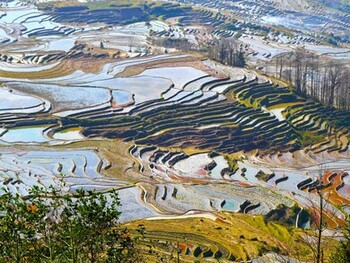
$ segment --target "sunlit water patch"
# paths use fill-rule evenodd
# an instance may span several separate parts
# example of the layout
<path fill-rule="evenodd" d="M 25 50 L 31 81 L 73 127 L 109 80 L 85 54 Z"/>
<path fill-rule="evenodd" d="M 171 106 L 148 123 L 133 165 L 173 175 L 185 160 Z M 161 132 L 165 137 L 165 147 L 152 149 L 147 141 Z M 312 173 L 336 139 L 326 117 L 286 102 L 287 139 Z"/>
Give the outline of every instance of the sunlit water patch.
<path fill-rule="evenodd" d="M 8 83 L 8 85 L 15 89 L 42 97 L 52 102 L 53 106 L 52 111 L 55 112 L 64 110 L 75 109 L 87 108 L 105 103 L 111 100 L 111 96 L 110 91 L 107 89 L 96 87 L 83 87 L 67 86 L 55 85 L 39 84 L 19 82 Z"/>
<path fill-rule="evenodd" d="M 39 127 L 32 127 L 18 128 L 14 128 L 10 129 L 0 137 L 0 140 L 7 143 L 40 143 L 47 142 L 50 140 L 44 136 L 44 131 L 46 128 L 46 126 L 41 126 Z"/>
<path fill-rule="evenodd" d="M 31 112 L 36 111 L 36 109 L 44 104 L 44 101 L 36 97 L 23 94 L 21 94 L 5 87 L 1 87 L 3 88 L 0 88 L 0 113 L 15 112 L 20 112 L 27 113 Z"/>
<path fill-rule="evenodd" d="M 48 39 L 51 40 L 48 45 L 46 49 L 48 51 L 52 51 L 61 50 L 67 52 L 72 48 L 73 48 L 75 41 L 74 39 Z"/>
<path fill-rule="evenodd" d="M 132 102 L 133 101 L 133 97 L 131 93 L 129 92 L 124 91 L 120 90 L 114 90 L 112 91 L 113 103 L 114 105 L 112 106 L 119 106 L 128 104 Z"/>
<path fill-rule="evenodd" d="M 91 82 L 90 85 L 91 85 L 113 89 L 123 90 L 128 92 L 134 94 L 135 102 L 136 104 L 150 100 L 155 99 L 159 99 L 162 93 L 166 91 L 171 85 L 170 81 L 166 79 L 154 77 L 148 77 L 144 76 L 144 77 L 120 78 L 111 79 L 99 81 Z"/>
<path fill-rule="evenodd" d="M 187 83 L 197 78 L 207 75 L 206 73 L 200 70 L 190 67 L 165 67 L 163 68 L 149 69 L 144 71 L 141 75 L 142 76 L 148 76 L 166 78 L 170 80 L 174 83 L 175 87 L 180 89 L 184 87 L 186 83 Z"/>
<path fill-rule="evenodd" d="M 77 127 L 79 128 L 73 128 L 69 129 L 54 133 L 53 135 L 53 139 L 59 140 L 70 141 L 82 140 L 86 138 L 81 134 L 81 128 Z"/>

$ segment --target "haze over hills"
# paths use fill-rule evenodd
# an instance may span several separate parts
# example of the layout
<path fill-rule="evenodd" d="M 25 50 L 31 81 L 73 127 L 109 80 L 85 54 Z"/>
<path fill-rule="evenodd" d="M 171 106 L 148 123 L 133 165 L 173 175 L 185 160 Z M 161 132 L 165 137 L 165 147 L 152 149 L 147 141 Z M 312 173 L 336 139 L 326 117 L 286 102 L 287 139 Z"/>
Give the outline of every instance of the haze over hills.
<path fill-rule="evenodd" d="M 136 246 L 146 262 L 172 262 L 178 258 L 180 262 L 252 262 L 310 262 L 314 260 L 320 233 L 324 234 L 319 247 L 325 260 L 329 260 L 339 244 L 337 237 L 346 223 L 350 210 L 350 67 L 350 19 L 348 1 L 274 0 L 210 0 L 153 1 L 149 0 L 77 1 L 14 1 L 0 1 L 0 190 L 2 196 L 6 190 L 30 203 L 32 186 L 56 190 L 61 194 L 74 194 L 80 189 L 105 193 L 117 189 L 122 204 L 120 222 L 133 235 L 144 232 Z M 320 196 L 324 205 L 320 210 Z"/>
<path fill-rule="evenodd" d="M 318 6 L 318 8 L 322 7 L 323 4 L 325 7 L 330 7 L 340 11 L 348 12 L 349 11 L 348 7 L 350 6 L 349 1 L 345 0 L 298 0 L 294 1 L 280 0 L 271 0 L 282 7 L 287 8 L 287 9 L 297 11 L 297 10 L 301 11 L 304 7 L 305 8 L 313 6 Z"/>
<path fill-rule="evenodd" d="M 345 0 L 321 0 L 320 2 L 325 5 L 332 8 L 337 9 L 337 10 L 349 13 L 350 9 L 350 5 L 349 1 Z"/>
<path fill-rule="evenodd" d="M 333 34 L 340 36 L 349 40 L 348 16 L 349 10 L 347 10 L 348 4 L 342 2 L 328 1 L 308 1 L 304 0 L 292 1 L 275 0 L 261 1 L 255 1 L 251 0 L 245 1 L 218 1 L 182 0 L 179 2 L 186 2 L 232 12 L 236 16 L 240 17 L 241 19 L 259 23 L 266 23 L 278 26 L 283 26 L 293 30 L 307 32 L 314 36 L 321 33 Z"/>

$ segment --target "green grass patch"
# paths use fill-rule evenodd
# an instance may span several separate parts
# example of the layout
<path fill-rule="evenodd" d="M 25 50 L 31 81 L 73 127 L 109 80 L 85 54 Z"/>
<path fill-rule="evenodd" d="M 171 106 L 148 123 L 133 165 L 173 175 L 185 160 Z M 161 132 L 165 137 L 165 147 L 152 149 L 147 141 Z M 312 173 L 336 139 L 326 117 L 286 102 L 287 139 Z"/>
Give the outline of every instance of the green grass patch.
<path fill-rule="evenodd" d="M 323 142 L 327 140 L 326 135 L 324 134 L 317 134 L 305 131 L 296 131 L 296 132 L 299 136 L 298 140 L 302 147 L 306 147 L 306 146 L 318 144 Z"/>
<path fill-rule="evenodd" d="M 275 174 L 274 173 L 270 174 L 266 173 L 261 170 L 257 173 L 256 178 L 262 181 L 266 182 L 272 178 L 272 176 L 273 178 Z"/>
<path fill-rule="evenodd" d="M 242 158 L 235 155 L 230 155 L 226 154 L 228 155 L 224 155 L 225 160 L 227 161 L 228 165 L 231 170 L 236 171 L 239 169 L 238 161 L 241 161 L 242 159 Z"/>

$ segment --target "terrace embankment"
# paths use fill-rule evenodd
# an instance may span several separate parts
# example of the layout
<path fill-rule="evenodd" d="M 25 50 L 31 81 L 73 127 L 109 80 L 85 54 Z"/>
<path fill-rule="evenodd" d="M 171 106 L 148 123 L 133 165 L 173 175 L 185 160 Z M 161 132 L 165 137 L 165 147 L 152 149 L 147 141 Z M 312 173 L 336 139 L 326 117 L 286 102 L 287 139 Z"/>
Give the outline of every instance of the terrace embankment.
<path fill-rule="evenodd" d="M 82 149 L 86 148 L 91 149 L 98 149 L 99 152 L 109 163 L 102 172 L 104 174 L 111 177 L 131 182 L 137 182 L 140 180 L 140 176 L 133 160 L 129 156 L 128 150 L 133 144 L 129 142 L 124 142 L 120 140 L 93 140 L 91 141 L 82 141 L 73 143 L 69 145 L 70 148 L 75 149 Z M 68 146 L 62 145 L 56 147 L 60 148 L 65 148 Z"/>
<path fill-rule="evenodd" d="M 5 62 L 13 63 L 13 60 L 18 60 L 17 63 L 31 64 L 32 63 L 40 65 L 45 64 L 54 64 L 60 62 L 51 68 L 38 71 L 25 72 L 25 69 L 20 72 L 7 70 L 0 70 L 0 77 L 4 78 L 23 79 L 48 79 L 61 77 L 69 75 L 78 70 L 80 70 L 86 73 L 96 73 L 100 72 L 105 64 L 114 62 L 118 59 L 124 58 L 128 55 L 124 52 L 116 50 L 110 50 L 91 47 L 85 44 L 77 44 L 69 51 L 56 53 L 52 52 L 33 55 L 25 55 L 18 58 L 18 55 L 11 56 L 11 54 L 7 55 L 1 55 L 1 59 Z"/>
<path fill-rule="evenodd" d="M 196 56 L 185 56 L 187 57 L 177 58 L 169 58 L 168 60 L 162 61 L 155 61 L 143 63 L 126 67 L 124 71 L 117 73 L 115 77 L 129 77 L 136 76 L 142 73 L 148 69 L 166 68 L 181 67 L 189 67 L 194 68 L 200 70 L 209 74 L 215 75 L 217 73 L 214 71 L 207 67 L 200 61 L 200 57 Z"/>
<path fill-rule="evenodd" d="M 270 106 L 283 103 L 286 99 L 295 100 L 292 94 L 286 90 L 284 95 L 283 88 L 279 88 L 270 83 L 259 83 L 255 80 L 246 82 L 229 82 L 225 79 L 205 82 L 200 79 L 201 84 L 191 83 L 195 88 L 193 92 L 180 91 L 175 95 L 166 99 L 157 100 L 148 104 L 137 106 L 126 116 L 119 120 L 117 118 L 110 123 L 111 130 L 104 122 L 103 133 L 98 124 L 85 128 L 84 135 L 89 136 L 95 136 L 102 135 L 111 138 L 135 139 L 138 144 L 149 145 L 157 145 L 161 147 L 175 147 L 179 148 L 194 147 L 199 149 L 216 150 L 226 153 L 234 153 L 242 150 L 249 151 L 256 149 L 272 148 L 278 150 L 279 145 L 287 150 L 286 145 L 298 137 L 286 122 L 280 122 L 274 117 L 258 109 L 263 105 Z M 238 93 L 242 94 L 244 89 L 248 90 L 242 97 L 228 102 L 213 91 L 221 86 L 225 88 L 221 91 L 225 94 Z M 256 105 L 257 109 L 245 105 L 245 101 Z M 275 95 L 280 89 L 283 95 Z M 133 131 L 133 127 L 138 127 L 141 129 Z M 254 95 L 253 91 L 262 90 Z M 193 106 L 202 106 L 197 109 Z M 119 122 L 123 119 L 123 124 Z"/>

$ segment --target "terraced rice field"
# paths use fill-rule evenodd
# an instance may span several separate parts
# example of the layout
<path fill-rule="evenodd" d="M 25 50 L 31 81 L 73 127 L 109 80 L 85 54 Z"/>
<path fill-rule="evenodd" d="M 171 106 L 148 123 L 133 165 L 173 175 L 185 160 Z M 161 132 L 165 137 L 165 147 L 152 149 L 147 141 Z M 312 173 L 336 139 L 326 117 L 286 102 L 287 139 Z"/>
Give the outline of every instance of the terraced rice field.
<path fill-rule="evenodd" d="M 71 34 L 77 30 L 74 27 L 61 25 L 52 21 L 52 17 L 49 16 L 42 12 L 38 10 L 33 6 L 23 4 L 19 1 L 13 1 L 9 2 L 2 2 L 1 4 L 2 8 L 1 13 L 1 42 L 5 44 L 9 44 L 30 37 L 54 36 L 57 35 L 67 36 Z"/>
<path fill-rule="evenodd" d="M 75 72 L 64 77 L 48 79 L 48 84 L 26 80 L 20 82 L 5 80 L 7 86 L 16 91 L 35 95 L 51 104 L 48 112 L 36 112 L 31 115 L 32 121 L 26 119 L 27 115 L 19 114 L 13 109 L 13 117 L 4 116 L 3 123 L 10 126 L 4 129 L 0 139 L 6 144 L 46 144 L 53 145 L 78 140 L 105 138 L 133 142 L 135 146 L 130 149 L 130 158 L 135 160 L 137 172 L 158 182 L 151 186 L 146 180 L 146 193 L 139 189 L 146 206 L 150 205 L 163 213 L 178 214 L 193 210 L 210 211 L 239 211 L 248 213 L 265 214 L 281 204 L 291 206 L 295 201 L 290 192 L 298 193 L 298 204 L 308 206 L 315 200 L 296 186 L 311 177 L 315 179 L 317 175 L 313 173 L 301 172 L 299 161 L 306 157 L 314 167 L 322 159 L 321 152 L 334 152 L 347 161 L 348 155 L 347 129 L 338 125 L 347 116 L 333 111 L 332 122 L 327 111 L 297 96 L 290 90 L 267 81 L 260 81 L 258 77 L 235 79 L 209 75 L 210 69 L 204 71 L 189 67 L 147 69 L 136 77 L 121 78 L 114 75 L 128 67 L 144 63 L 163 63 L 163 59 L 177 59 L 172 56 L 136 59 L 129 62 L 110 64 L 98 73 L 90 73 L 85 78 Z M 300 134 L 307 131 L 317 135 L 329 136 L 332 140 L 304 146 Z M 220 191 L 211 188 L 198 190 L 192 187 L 180 188 L 170 185 L 179 181 L 185 183 L 213 184 L 220 186 Z M 261 169 L 276 175 L 264 183 L 255 176 Z M 261 203 L 261 196 L 269 195 L 271 185 L 280 193 L 276 196 L 270 195 L 268 203 Z M 229 163 L 230 155 L 239 154 L 239 158 Z M 239 191 L 234 184 L 238 181 L 242 183 L 237 186 L 245 190 Z M 224 198 L 222 184 L 228 188 Z M 347 164 L 344 160 L 344 166 L 336 167 L 343 170 Z M 44 126 L 22 127 L 31 124 Z M 287 169 L 287 162 L 293 166 Z M 72 92 L 78 96 L 71 97 Z"/>
<path fill-rule="evenodd" d="M 112 178 L 103 177 L 100 172 L 106 167 L 106 161 L 93 151 L 84 150 L 80 151 L 76 150 L 52 151 L 53 150 L 39 151 L 35 150 L 31 151 L 25 151 L 18 149 L 12 149 L 4 148 L 1 152 L 1 185 L 7 187 L 12 193 L 19 193 L 23 195 L 28 195 L 28 191 L 34 185 L 42 187 L 50 187 L 51 185 L 60 190 L 69 191 L 79 188 L 90 189 L 88 188 L 108 189 L 117 185 L 125 187 L 125 183 L 116 180 Z"/>
<path fill-rule="evenodd" d="M 265 251 L 286 251 L 290 237 L 287 229 L 276 224 L 263 222 L 263 216 L 280 207 L 301 207 L 317 218 L 320 212 L 313 208 L 318 201 L 319 179 L 323 182 L 322 189 L 327 196 L 325 215 L 330 226 L 335 228 L 343 223 L 350 206 L 350 156 L 349 141 L 350 131 L 349 112 L 331 109 L 296 95 L 293 91 L 249 70 L 230 68 L 204 58 L 199 54 L 187 54 L 179 52 L 164 54 L 152 54 L 153 44 L 148 42 L 151 36 L 180 38 L 193 34 L 198 29 L 192 25 L 199 22 L 223 27 L 229 21 L 227 17 L 204 9 L 199 11 L 184 8 L 181 23 L 191 25 L 191 29 L 158 21 L 135 21 L 125 24 L 119 20 L 114 9 L 104 19 L 105 24 L 95 24 L 102 15 L 84 8 L 64 18 L 65 9 L 54 10 L 50 16 L 45 8 L 39 9 L 16 0 L 0 6 L 0 35 L 2 51 L 0 57 L 0 184 L 13 192 L 26 196 L 33 185 L 47 188 L 51 185 L 61 191 L 72 192 L 81 189 L 104 191 L 118 188 L 122 204 L 122 222 L 138 221 L 129 225 L 145 224 L 149 230 L 143 243 L 146 249 L 156 235 L 164 242 L 178 240 L 183 235 L 186 241 L 179 244 L 184 259 L 246 260 L 260 256 Z M 173 233 L 158 229 L 165 219 L 173 228 Z M 162 7 L 175 12 L 180 7 L 169 3 Z M 234 34 L 221 28 L 216 35 Z M 188 224 L 192 229 L 181 229 L 181 224 Z M 322 172 L 318 171 L 320 164 L 326 165 Z M 232 240 L 232 245 L 228 246 L 224 238 Z M 131 12 L 141 12 L 138 8 Z M 227 235 L 219 234 L 227 230 Z M 237 229 L 238 222 L 243 226 Z"/>

